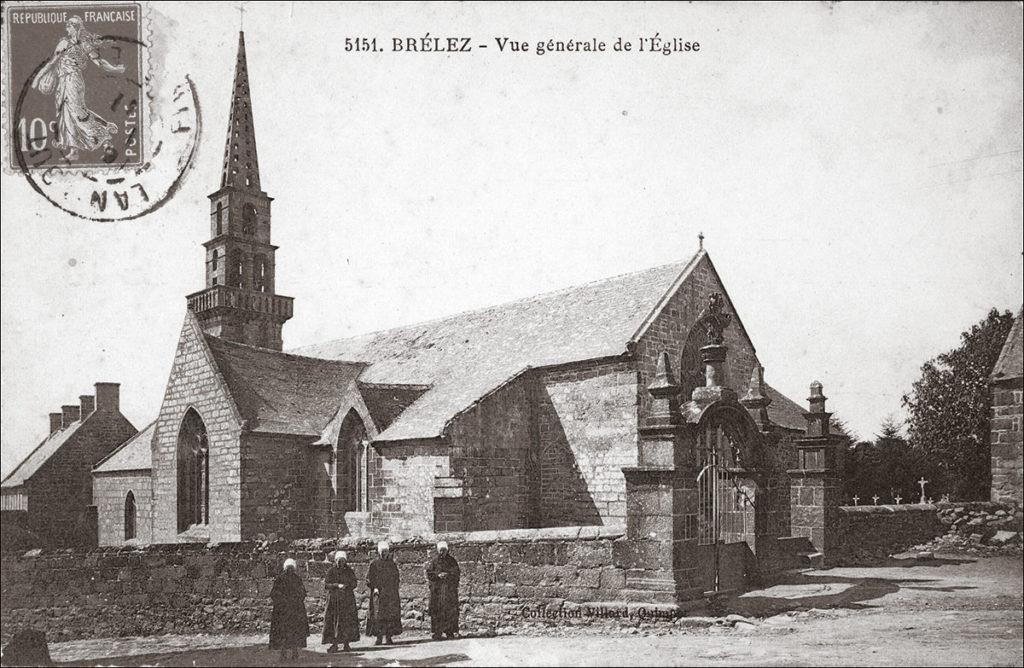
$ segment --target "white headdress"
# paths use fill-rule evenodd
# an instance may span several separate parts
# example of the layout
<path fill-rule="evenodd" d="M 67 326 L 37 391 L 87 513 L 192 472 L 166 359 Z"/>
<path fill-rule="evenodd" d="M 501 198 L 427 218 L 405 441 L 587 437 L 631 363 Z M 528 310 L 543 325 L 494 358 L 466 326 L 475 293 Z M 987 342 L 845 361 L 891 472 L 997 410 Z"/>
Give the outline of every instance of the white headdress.
<path fill-rule="evenodd" d="M 347 560 L 347 552 L 339 550 L 335 553 L 334 558 L 335 563 L 343 559 Z"/>
<path fill-rule="evenodd" d="M 437 543 L 437 552 L 446 551 L 450 548 L 447 542 L 443 540 L 442 540 Z"/>
<path fill-rule="evenodd" d="M 386 541 L 382 541 L 378 543 L 377 549 L 379 554 L 383 554 L 386 551 L 390 551 L 390 544 Z"/>
<path fill-rule="evenodd" d="M 297 569 L 297 562 L 293 558 L 289 558 L 284 561 L 283 566 L 283 571 L 293 570 L 293 571 Z"/>

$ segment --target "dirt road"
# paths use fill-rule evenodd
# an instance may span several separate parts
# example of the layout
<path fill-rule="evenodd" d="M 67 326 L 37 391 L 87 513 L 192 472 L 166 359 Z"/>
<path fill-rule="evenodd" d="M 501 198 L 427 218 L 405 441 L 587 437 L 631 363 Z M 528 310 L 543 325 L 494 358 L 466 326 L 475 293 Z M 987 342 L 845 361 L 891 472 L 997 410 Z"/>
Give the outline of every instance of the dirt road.
<path fill-rule="evenodd" d="M 1022 611 L 1022 565 L 1020 557 L 1002 557 L 968 561 L 956 558 L 898 562 L 879 568 L 845 568 L 799 574 L 777 585 L 746 594 L 732 602 L 730 611 L 750 621 L 715 626 L 710 619 L 667 627 L 606 629 L 525 628 L 513 635 L 431 642 L 421 637 L 406 637 L 394 647 L 374 647 L 360 642 L 349 655 L 327 655 L 314 637 L 298 662 L 303 665 L 366 666 L 517 665 L 1022 665 L 1024 615 Z M 92 665 L 277 665 L 279 656 L 266 650 L 264 636 L 196 635 L 69 642 L 50 647 L 55 661 Z"/>

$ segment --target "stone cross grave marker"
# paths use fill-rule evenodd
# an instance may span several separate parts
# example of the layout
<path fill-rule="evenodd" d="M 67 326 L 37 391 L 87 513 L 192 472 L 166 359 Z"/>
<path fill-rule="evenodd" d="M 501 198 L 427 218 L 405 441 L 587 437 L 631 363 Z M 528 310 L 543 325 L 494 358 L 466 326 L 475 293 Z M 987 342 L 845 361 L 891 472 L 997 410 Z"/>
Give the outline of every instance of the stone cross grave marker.
<path fill-rule="evenodd" d="M 902 498 L 900 495 L 896 495 L 894 498 L 896 505 L 901 505 Z"/>
<path fill-rule="evenodd" d="M 921 488 L 921 494 L 920 503 L 924 504 L 926 502 L 925 485 L 929 482 L 923 476 L 917 482 Z"/>
<path fill-rule="evenodd" d="M 880 498 L 878 495 L 874 495 L 872 498 L 874 503 L 874 505 L 878 505 L 878 502 Z"/>
<path fill-rule="evenodd" d="M 854 495 L 852 498 L 853 502 L 855 506 L 859 505 L 860 496 Z"/>

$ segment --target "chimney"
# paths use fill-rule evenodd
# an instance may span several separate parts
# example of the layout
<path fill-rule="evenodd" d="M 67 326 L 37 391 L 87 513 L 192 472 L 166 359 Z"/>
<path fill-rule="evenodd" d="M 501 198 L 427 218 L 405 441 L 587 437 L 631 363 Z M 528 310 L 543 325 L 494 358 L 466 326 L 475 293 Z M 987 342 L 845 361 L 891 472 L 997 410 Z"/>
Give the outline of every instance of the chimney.
<path fill-rule="evenodd" d="M 119 412 L 119 383 L 109 383 L 99 382 L 95 384 L 96 411 L 106 411 Z"/>
<path fill-rule="evenodd" d="M 83 419 L 95 411 L 95 398 L 91 395 L 81 395 L 80 398 L 81 416 Z"/>
<path fill-rule="evenodd" d="M 80 416 L 80 406 L 76 405 L 62 405 L 62 427 L 66 428 L 74 422 L 78 420 Z"/>
<path fill-rule="evenodd" d="M 49 413 L 50 429 L 50 434 L 54 433 L 62 428 L 63 424 L 63 417 L 61 412 L 53 412 Z"/>

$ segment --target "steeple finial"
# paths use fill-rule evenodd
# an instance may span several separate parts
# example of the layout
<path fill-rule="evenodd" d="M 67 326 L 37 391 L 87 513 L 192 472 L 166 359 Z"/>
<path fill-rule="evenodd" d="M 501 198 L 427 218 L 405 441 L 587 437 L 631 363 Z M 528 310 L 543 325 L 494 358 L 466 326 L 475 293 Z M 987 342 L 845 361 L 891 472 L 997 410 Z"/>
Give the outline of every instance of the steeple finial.
<path fill-rule="evenodd" d="M 702 231 L 698 233 L 699 249 L 700 251 L 704 250 L 704 241 L 705 237 Z"/>
<path fill-rule="evenodd" d="M 259 169 L 254 129 L 245 49 L 244 32 L 240 31 L 226 146 L 225 152 L 221 186 L 261 192 Z"/>

